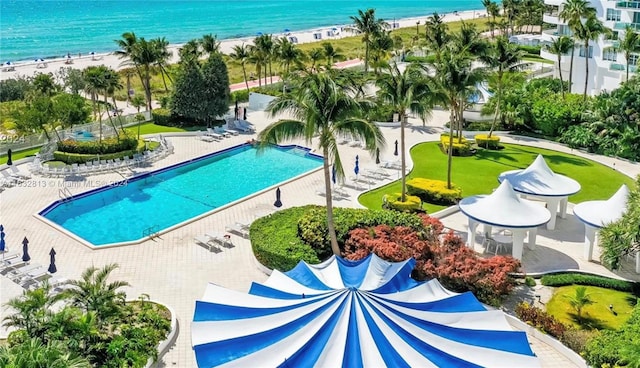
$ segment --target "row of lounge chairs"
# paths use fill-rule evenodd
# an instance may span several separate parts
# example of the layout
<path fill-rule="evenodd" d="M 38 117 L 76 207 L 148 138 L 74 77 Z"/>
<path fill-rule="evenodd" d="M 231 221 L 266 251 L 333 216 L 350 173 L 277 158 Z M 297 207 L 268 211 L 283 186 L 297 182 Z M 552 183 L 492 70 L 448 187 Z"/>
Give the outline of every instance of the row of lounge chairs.
<path fill-rule="evenodd" d="M 255 133 L 256 131 L 255 127 L 252 124 L 245 120 L 240 119 L 228 118 L 226 121 L 229 128 L 229 130 L 234 130 L 241 133 Z"/>
<path fill-rule="evenodd" d="M 228 129 L 221 127 L 217 127 L 213 128 L 207 128 L 207 132 L 198 132 L 197 138 L 203 141 L 209 142 L 220 141 L 226 138 L 239 135 L 239 131 L 235 130 Z"/>
<path fill-rule="evenodd" d="M 45 282 L 55 289 L 62 289 L 69 283 L 68 279 L 52 275 L 45 266 L 27 261 L 23 261 L 20 254 L 16 253 L 6 252 L 0 258 L 0 273 L 24 288 L 31 289 L 35 289 L 43 286 Z"/>
<path fill-rule="evenodd" d="M 10 187 L 22 183 L 23 181 L 32 178 L 29 174 L 21 172 L 16 166 L 11 165 L 6 169 L 0 171 L 0 187 Z"/>
<path fill-rule="evenodd" d="M 234 245 L 229 234 L 220 233 L 213 231 L 211 231 L 201 235 L 194 237 L 194 241 L 198 244 L 213 252 L 219 252 L 223 250 L 219 247 L 232 248 Z M 247 223 L 237 222 L 224 228 L 227 233 L 234 233 L 243 237 L 244 238 L 248 238 L 249 232 L 249 224 Z"/>

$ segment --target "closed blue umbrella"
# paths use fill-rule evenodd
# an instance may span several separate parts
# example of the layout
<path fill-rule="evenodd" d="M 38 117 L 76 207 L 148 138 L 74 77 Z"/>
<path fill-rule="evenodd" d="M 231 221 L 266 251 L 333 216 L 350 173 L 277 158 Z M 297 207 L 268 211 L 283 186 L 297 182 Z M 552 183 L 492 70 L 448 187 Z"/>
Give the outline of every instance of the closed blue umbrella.
<path fill-rule="evenodd" d="M 360 156 L 356 155 L 355 162 L 354 172 L 356 175 L 356 177 L 359 173 L 359 157 Z"/>
<path fill-rule="evenodd" d="M 30 261 L 31 258 L 29 254 L 28 253 L 28 246 L 29 242 L 27 238 L 25 237 L 23 240 L 22 245 L 23 243 L 23 254 L 22 259 L 25 263 L 26 262 Z"/>
<path fill-rule="evenodd" d="M 337 180 L 337 173 L 336 169 L 335 164 L 333 164 L 332 169 L 332 181 L 334 185 L 336 184 Z"/>
<path fill-rule="evenodd" d="M 3 253 L 3 257 L 4 259 L 4 255 L 5 247 L 6 247 L 5 240 L 5 236 L 4 229 L 3 225 L 0 225 L 0 252 L 2 252 Z"/>
<path fill-rule="evenodd" d="M 52 246 L 50 253 L 50 264 L 48 268 L 48 272 L 50 273 L 54 273 L 57 272 L 57 268 L 55 264 L 55 257 L 56 253 L 53 247 Z"/>

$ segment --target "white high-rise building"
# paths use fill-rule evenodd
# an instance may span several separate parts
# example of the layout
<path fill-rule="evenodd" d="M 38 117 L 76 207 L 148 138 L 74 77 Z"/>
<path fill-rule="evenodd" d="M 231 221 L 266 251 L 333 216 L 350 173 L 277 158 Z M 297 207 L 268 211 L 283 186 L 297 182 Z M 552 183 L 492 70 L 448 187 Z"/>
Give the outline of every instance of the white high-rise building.
<path fill-rule="evenodd" d="M 573 81 L 572 92 L 581 94 L 584 90 L 585 78 L 585 57 L 588 56 L 588 77 L 587 94 L 596 95 L 603 91 L 610 91 L 618 87 L 626 78 L 626 62 L 622 51 L 618 50 L 619 40 L 623 38 L 626 26 L 629 25 L 638 32 L 640 32 L 640 1 L 626 1 L 590 0 L 590 6 L 596 9 L 598 19 L 602 21 L 606 27 L 613 31 L 611 35 L 601 37 L 595 42 L 591 40 L 589 49 L 585 51 L 583 41 L 576 41 L 573 70 Z M 543 0 L 546 7 L 543 17 L 543 22 L 558 25 L 554 29 L 543 30 L 541 38 L 543 42 L 551 42 L 556 38 L 562 35 L 571 35 L 568 25 L 559 17 L 564 5 L 564 0 Z M 569 80 L 570 58 L 570 53 L 561 58 L 561 70 L 565 81 Z M 557 64 L 557 55 L 550 53 L 543 47 L 540 56 Z M 634 54 L 630 61 L 630 79 L 636 71 L 636 66 L 640 55 Z"/>

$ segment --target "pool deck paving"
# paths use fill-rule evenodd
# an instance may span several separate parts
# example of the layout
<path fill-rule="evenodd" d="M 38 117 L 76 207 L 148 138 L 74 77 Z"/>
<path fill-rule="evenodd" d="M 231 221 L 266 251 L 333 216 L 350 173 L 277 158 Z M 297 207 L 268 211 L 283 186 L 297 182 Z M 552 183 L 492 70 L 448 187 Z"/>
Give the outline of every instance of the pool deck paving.
<path fill-rule="evenodd" d="M 0 221 L 5 227 L 7 247 L 11 251 L 21 251 L 21 240 L 27 236 L 32 262 L 48 266 L 50 247 L 55 247 L 58 273 L 61 277 L 78 278 L 86 267 L 116 263 L 120 266 L 112 275 L 111 280 L 127 280 L 131 286 L 124 289 L 129 298 L 134 299 L 143 294 L 148 294 L 152 299 L 171 306 L 176 312 L 179 323 L 179 334 L 175 344 L 161 359 L 158 366 L 195 367 L 195 358 L 191 348 L 190 327 L 196 300 L 201 297 L 208 281 L 234 290 L 248 291 L 252 281 L 263 282 L 269 277 L 257 268 L 249 240 L 232 233 L 233 248 L 223 248 L 218 254 L 194 243 L 194 237 L 210 232 L 225 232 L 225 226 L 239 221 L 246 222 L 274 211 L 275 191 L 271 189 L 181 227 L 135 245 L 93 250 L 37 219 L 34 215 L 59 198 L 59 190 L 65 182 L 61 179 L 34 176 L 30 186 L 19 186 L 7 189 L 0 196 Z M 559 269 L 580 269 L 603 274 L 640 280 L 631 267 L 630 262 L 625 263 L 623 270 L 615 275 L 597 263 L 583 261 L 581 257 L 584 227 L 570 213 L 566 219 L 558 219 L 558 230 L 551 232 L 539 230 L 536 250 L 525 250 L 523 261 L 524 270 L 528 273 Z M 177 163 L 256 138 L 256 134 L 240 134 L 215 143 L 203 142 L 194 137 L 167 137 L 175 147 L 174 153 L 142 170 L 151 170 Z M 281 185 L 283 209 L 308 204 L 324 205 L 326 199 L 315 191 L 324 187 L 322 169 Z M 503 141 L 569 152 L 600 162 L 633 177 L 640 173 L 640 167 L 635 163 L 574 151 L 554 143 L 532 139 L 503 136 Z M 411 118 L 407 136 L 407 149 L 420 142 L 438 140 L 443 121 L 448 121 L 448 111 L 435 111 L 432 119 L 423 127 L 421 122 Z M 345 144 L 339 147 L 347 178 L 353 176 L 354 156 L 359 155 L 361 170 L 375 167 L 375 158 L 362 149 Z M 540 358 L 544 367 L 566 367 L 575 366 L 549 345 L 530 337 L 532 348 Z M 123 178 L 112 172 L 75 179 L 68 188 L 73 195 Z M 22 288 L 5 277 L 0 275 L 0 303 L 5 304 L 8 300 L 21 294 Z M 381 160 L 394 160 L 393 143 L 400 135 L 398 127 L 382 127 L 388 145 L 381 153 Z M 356 198 L 363 191 L 346 186 L 347 197 L 334 200 L 334 206 L 361 208 Z M 466 218 L 459 212 L 441 218 L 448 228 L 466 232 Z M 261 112 L 251 112 L 249 119 L 259 130 L 272 120 Z M 379 186 L 397 178 L 398 171 L 388 170 L 392 175 L 390 179 L 370 185 Z M 8 314 L 7 307 L 0 308 L 0 320 Z M 0 326 L 0 336 L 7 336 L 7 331 Z M 314 142 L 309 147 L 317 149 Z M 482 251 L 478 245 L 475 250 Z M 19 169 L 26 171 L 26 166 Z"/>

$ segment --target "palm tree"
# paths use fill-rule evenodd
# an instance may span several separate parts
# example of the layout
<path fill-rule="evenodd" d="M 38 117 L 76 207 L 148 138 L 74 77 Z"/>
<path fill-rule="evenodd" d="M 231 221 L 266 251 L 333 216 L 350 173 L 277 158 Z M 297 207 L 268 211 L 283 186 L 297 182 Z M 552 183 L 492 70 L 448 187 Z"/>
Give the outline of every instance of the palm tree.
<path fill-rule="evenodd" d="M 365 45 L 365 72 L 368 72 L 369 60 L 369 55 L 370 49 L 375 37 L 383 30 L 389 28 L 389 24 L 381 19 L 376 19 L 374 9 L 369 9 L 365 11 L 358 10 L 358 16 L 349 16 L 354 22 L 354 28 L 358 33 L 362 34 L 362 40 Z"/>
<path fill-rule="evenodd" d="M 626 25 L 624 37 L 619 44 L 619 49 L 623 51 L 626 65 L 626 78 L 625 80 L 629 81 L 629 74 L 631 57 L 633 53 L 640 51 L 640 34 L 636 33 L 634 29 L 628 25 Z"/>
<path fill-rule="evenodd" d="M 359 117 L 363 110 L 371 106 L 368 101 L 355 99 L 350 93 L 348 86 L 340 86 L 327 71 L 319 73 L 305 73 L 297 82 L 297 87 L 291 93 L 278 97 L 269 104 L 267 110 L 271 114 L 287 113 L 293 118 L 280 120 L 267 126 L 259 135 L 258 139 L 263 147 L 291 139 L 303 139 L 310 145 L 314 136 L 318 136 L 318 144 L 324 158 L 323 163 L 327 211 L 327 221 L 333 254 L 340 255 L 340 250 L 336 237 L 332 205 L 330 164 L 334 164 L 339 178 L 344 177 L 344 171 L 339 153 L 337 139 L 340 134 L 346 134 L 365 142 L 366 151 L 375 152 L 375 148 L 384 146 L 384 138 L 379 128 L 374 124 Z"/>
<path fill-rule="evenodd" d="M 179 50 L 180 62 L 183 63 L 199 59 L 202 55 L 202 50 L 201 50 L 199 41 L 196 39 L 192 39 L 185 43 Z"/>
<path fill-rule="evenodd" d="M 505 36 L 500 36 L 489 46 L 488 51 L 480 56 L 480 60 L 486 64 L 490 68 L 495 71 L 497 83 L 497 102 L 495 112 L 494 119 L 487 137 L 491 137 L 496 125 L 497 120 L 501 113 L 501 103 L 503 91 L 503 81 L 504 73 L 508 71 L 513 71 L 519 68 L 521 61 L 524 56 L 524 52 L 520 50 L 516 44 L 510 43 Z"/>
<path fill-rule="evenodd" d="M 210 55 L 214 53 L 218 53 L 220 50 L 220 42 L 217 41 L 217 35 L 207 34 L 203 35 L 199 42 L 202 49 L 206 54 Z"/>
<path fill-rule="evenodd" d="M 248 60 L 255 65 L 258 78 L 259 86 L 260 88 L 262 85 L 262 73 L 263 67 L 266 68 L 268 61 L 266 54 L 264 52 L 254 45 L 249 45 L 249 56 Z"/>
<path fill-rule="evenodd" d="M 277 55 L 283 69 L 284 76 L 288 75 L 290 71 L 291 65 L 295 65 L 298 62 L 303 58 L 303 52 L 294 44 L 284 37 L 282 37 L 276 41 L 276 45 Z"/>
<path fill-rule="evenodd" d="M 460 50 L 465 49 L 474 56 L 479 56 L 487 53 L 488 47 L 487 42 L 482 38 L 480 33 L 477 29 L 474 24 L 462 21 L 461 27 L 459 31 L 451 35 L 451 41 L 453 41 L 453 47 Z"/>
<path fill-rule="evenodd" d="M 400 127 L 401 165 L 401 201 L 406 202 L 406 161 L 405 138 L 405 127 L 407 123 L 408 112 L 418 115 L 424 122 L 430 115 L 433 105 L 435 92 L 431 79 L 422 73 L 422 68 L 415 64 L 409 65 L 402 73 L 395 62 L 388 66 L 387 72 L 378 77 L 375 83 L 379 89 L 378 94 L 381 100 L 393 107 L 393 112 L 398 113 L 401 123 Z"/>
<path fill-rule="evenodd" d="M 564 35 L 554 39 L 552 43 L 544 46 L 550 52 L 557 55 L 558 71 L 559 77 L 561 84 L 561 91 L 564 100 L 565 97 L 565 92 L 562 71 L 561 65 L 561 61 L 562 55 L 564 55 L 574 48 L 574 41 L 569 37 Z"/>
<path fill-rule="evenodd" d="M 495 36 L 495 29 L 497 24 L 496 21 L 496 17 L 500 15 L 500 9 L 497 3 L 490 0 L 482 0 L 482 3 L 485 8 L 487 12 L 487 15 L 491 17 L 491 21 L 488 22 L 490 29 L 491 33 L 491 37 L 494 38 Z"/>
<path fill-rule="evenodd" d="M 317 71 L 316 65 L 318 65 L 324 57 L 324 50 L 321 48 L 314 48 L 310 50 L 309 50 L 307 55 L 309 60 L 311 61 L 310 71 L 313 72 Z"/>
<path fill-rule="evenodd" d="M 394 45 L 393 40 L 390 35 L 390 32 L 384 31 L 379 33 L 377 37 L 375 37 L 371 45 L 371 49 L 370 53 L 371 63 L 373 66 L 375 74 L 379 74 L 380 69 L 388 65 L 388 59 L 390 58 Z"/>
<path fill-rule="evenodd" d="M 98 118 L 99 126 L 99 142 L 102 142 L 102 116 L 98 102 L 99 93 L 105 90 L 104 72 L 105 68 L 104 66 L 89 66 L 83 70 L 83 77 L 85 81 L 85 92 L 89 94 L 92 104 L 93 117 L 94 119 Z"/>
<path fill-rule="evenodd" d="M 50 341 L 45 345 L 41 340 L 34 338 L 30 338 L 21 343 L 10 346 L 7 344 L 0 346 L 0 366 L 4 367 L 27 368 L 36 367 L 59 368 L 88 368 L 93 367 L 88 360 L 70 353 L 62 341 Z"/>
<path fill-rule="evenodd" d="M 118 111 L 115 96 L 115 91 L 122 89 L 122 85 L 120 81 L 119 75 L 115 70 L 106 67 L 102 70 L 104 83 L 103 84 L 104 89 L 103 93 L 104 95 L 104 99 L 105 109 L 107 109 L 108 104 L 107 100 L 108 96 L 111 96 L 113 105 L 114 112 L 114 116 L 116 116 Z M 119 141 L 119 134 L 115 125 L 109 113 L 107 113 L 117 138 Z M 124 129 L 121 124 L 122 129 L 124 133 Z"/>
<path fill-rule="evenodd" d="M 585 79 L 583 97 L 585 101 L 587 97 L 589 70 L 589 41 L 596 40 L 602 35 L 608 34 L 609 30 L 604 26 L 603 22 L 598 19 L 594 12 L 587 17 L 586 22 L 581 22 L 577 24 L 575 36 L 579 40 L 584 42 L 583 46 L 585 54 Z"/>
<path fill-rule="evenodd" d="M 450 37 L 447 32 L 449 27 L 444 22 L 444 15 L 440 16 L 436 11 L 427 19 L 425 23 L 427 47 L 436 54 L 436 62 L 439 62 L 442 51 L 449 41 Z"/>
<path fill-rule="evenodd" d="M 249 48 L 243 43 L 240 45 L 235 45 L 232 50 L 232 51 L 229 55 L 232 60 L 240 64 L 242 68 L 243 74 L 244 79 L 247 91 L 249 90 L 248 82 L 247 78 L 246 69 L 246 64 L 249 58 Z"/>
<path fill-rule="evenodd" d="M 329 67 L 332 67 L 336 59 L 337 60 L 341 60 L 345 56 L 340 52 L 343 51 L 339 48 L 334 48 L 333 44 L 330 42 L 323 42 L 322 45 L 324 52 L 324 56 L 326 60 Z"/>
<path fill-rule="evenodd" d="M 587 0 L 566 0 L 562 9 L 559 14 L 560 19 L 561 19 L 568 24 L 570 30 L 575 33 L 577 27 L 581 24 L 581 20 L 591 14 L 595 14 L 596 10 L 590 6 L 590 2 Z M 573 47 L 571 50 L 570 66 L 569 85 L 568 91 L 571 93 L 572 89 L 573 65 L 575 50 Z M 587 54 L 588 50 L 586 50 Z"/>
<path fill-rule="evenodd" d="M 97 319 L 99 325 L 103 325 L 112 318 L 120 315 L 125 301 L 126 294 L 118 289 L 129 285 L 126 281 L 121 281 L 107 282 L 110 273 L 118 267 L 116 264 L 109 264 L 100 269 L 92 266 L 84 271 L 81 276 L 81 280 L 73 280 L 69 283 L 75 287 L 68 289 L 61 293 L 61 297 L 70 299 L 72 305 L 80 308 L 86 312 L 95 312 Z"/>
<path fill-rule="evenodd" d="M 587 287 L 581 286 L 576 288 L 575 295 L 571 296 L 566 296 L 569 300 L 569 304 L 576 310 L 578 320 L 581 321 L 582 319 L 582 311 L 585 306 L 590 305 L 595 303 L 591 298 L 591 294 L 587 292 Z"/>
<path fill-rule="evenodd" d="M 272 34 L 264 34 L 255 38 L 254 43 L 255 47 L 261 52 L 264 58 L 265 64 L 265 80 L 267 75 L 267 66 L 270 79 L 270 83 L 273 83 L 272 65 L 272 61 L 274 57 L 275 46 Z"/>
<path fill-rule="evenodd" d="M 58 299 L 51 298 L 50 293 L 51 289 L 47 282 L 43 287 L 33 290 L 27 290 L 20 296 L 10 300 L 5 304 L 16 312 L 7 316 L 3 320 L 3 326 L 10 327 L 26 331 L 28 336 L 43 340 L 46 332 L 46 324 L 51 316 L 49 309 Z"/>
<path fill-rule="evenodd" d="M 53 74 L 38 73 L 33 79 L 32 84 L 35 90 L 36 90 L 42 94 L 47 96 L 51 96 L 55 94 L 60 88 L 56 83 L 53 78 Z"/>
<path fill-rule="evenodd" d="M 169 79 L 173 84 L 173 81 L 166 69 L 169 61 L 172 57 L 172 53 L 168 50 L 169 42 L 163 37 L 161 38 L 157 38 L 150 41 L 155 52 L 154 63 L 160 70 L 160 71 L 165 89 L 165 92 L 168 92 L 168 87 L 166 82 L 165 77 Z"/>

